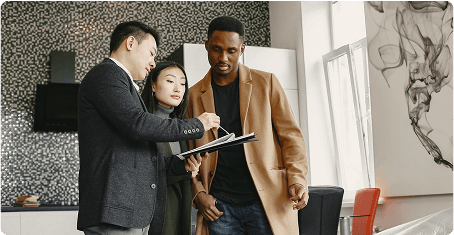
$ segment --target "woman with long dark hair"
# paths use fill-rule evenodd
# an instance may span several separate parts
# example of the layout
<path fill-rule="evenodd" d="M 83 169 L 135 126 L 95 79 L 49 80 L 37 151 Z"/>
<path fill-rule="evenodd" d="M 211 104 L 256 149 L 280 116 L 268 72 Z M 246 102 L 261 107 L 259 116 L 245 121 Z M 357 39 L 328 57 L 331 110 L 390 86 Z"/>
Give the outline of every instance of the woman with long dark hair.
<path fill-rule="evenodd" d="M 165 61 L 157 64 L 148 76 L 144 89 L 141 95 L 149 112 L 163 118 L 175 118 L 184 119 L 186 115 L 188 103 L 188 86 L 186 74 L 183 67 L 177 63 Z M 167 192 L 166 211 L 163 231 L 162 235 L 191 235 L 191 215 L 192 195 L 190 181 L 198 172 L 194 171 L 190 174 L 177 176 L 167 175 Z M 187 142 L 181 140 L 180 142 L 160 143 L 165 156 L 168 157 L 188 150 Z"/>

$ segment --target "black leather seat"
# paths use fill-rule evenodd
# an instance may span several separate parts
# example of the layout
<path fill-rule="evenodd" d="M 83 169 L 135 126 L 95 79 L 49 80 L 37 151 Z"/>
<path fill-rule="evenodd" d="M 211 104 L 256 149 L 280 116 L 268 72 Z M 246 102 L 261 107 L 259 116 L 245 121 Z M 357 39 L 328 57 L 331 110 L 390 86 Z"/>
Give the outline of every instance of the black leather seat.
<path fill-rule="evenodd" d="M 304 208 L 298 211 L 299 231 L 300 235 L 336 235 L 338 230 L 339 219 L 343 196 L 344 192 L 343 188 L 335 186 L 309 186 L 309 198 L 308 205 Z"/>

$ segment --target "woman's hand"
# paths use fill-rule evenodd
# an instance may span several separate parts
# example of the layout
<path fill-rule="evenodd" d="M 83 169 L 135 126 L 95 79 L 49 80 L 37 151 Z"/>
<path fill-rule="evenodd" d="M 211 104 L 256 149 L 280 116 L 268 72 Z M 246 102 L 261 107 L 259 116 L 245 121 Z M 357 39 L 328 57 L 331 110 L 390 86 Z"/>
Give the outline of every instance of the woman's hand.
<path fill-rule="evenodd" d="M 195 159 L 194 155 L 190 156 L 189 158 L 185 159 L 185 167 L 186 171 L 192 171 L 192 176 L 193 178 L 198 174 L 199 168 L 201 164 L 202 160 L 202 156 L 201 158 L 200 154 L 197 154 Z"/>

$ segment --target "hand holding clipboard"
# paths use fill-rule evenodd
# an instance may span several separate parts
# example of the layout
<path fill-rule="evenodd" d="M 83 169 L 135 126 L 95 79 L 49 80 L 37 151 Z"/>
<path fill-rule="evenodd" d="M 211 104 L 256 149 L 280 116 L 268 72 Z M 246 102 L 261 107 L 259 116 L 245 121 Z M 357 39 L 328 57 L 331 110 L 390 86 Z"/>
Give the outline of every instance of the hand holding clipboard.
<path fill-rule="evenodd" d="M 198 153 L 208 152 L 209 153 L 216 151 L 220 149 L 229 147 L 240 144 L 257 141 L 260 139 L 257 139 L 254 132 L 249 134 L 237 137 L 236 138 L 234 133 L 228 133 L 225 129 L 220 126 L 218 127 L 220 128 L 228 134 L 224 136 L 204 145 L 189 151 L 175 155 L 182 160 Z"/>

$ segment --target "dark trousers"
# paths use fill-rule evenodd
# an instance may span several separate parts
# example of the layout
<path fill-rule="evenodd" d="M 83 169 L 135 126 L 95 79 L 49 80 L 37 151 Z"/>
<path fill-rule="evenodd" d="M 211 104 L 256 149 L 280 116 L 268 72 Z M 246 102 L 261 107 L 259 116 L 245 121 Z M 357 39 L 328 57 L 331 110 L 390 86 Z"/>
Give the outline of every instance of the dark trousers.
<path fill-rule="evenodd" d="M 103 224 L 96 226 L 88 227 L 83 230 L 85 235 L 148 235 L 149 226 L 146 227 L 141 229 L 133 228 L 126 228 L 114 225 L 108 224 Z"/>

